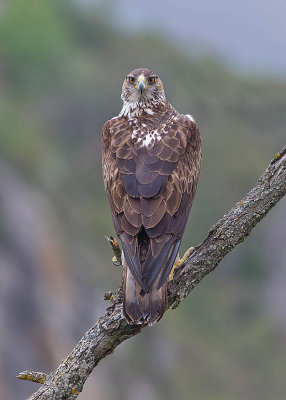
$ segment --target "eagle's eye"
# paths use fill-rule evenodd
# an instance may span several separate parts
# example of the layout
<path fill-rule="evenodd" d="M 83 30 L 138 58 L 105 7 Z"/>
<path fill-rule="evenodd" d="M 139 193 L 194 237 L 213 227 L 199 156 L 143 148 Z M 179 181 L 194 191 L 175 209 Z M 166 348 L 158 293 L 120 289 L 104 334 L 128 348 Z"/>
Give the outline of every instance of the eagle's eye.
<path fill-rule="evenodd" d="M 148 79 L 148 83 L 151 85 L 155 83 L 155 77 L 149 77 Z"/>
<path fill-rule="evenodd" d="M 129 83 L 134 84 L 135 82 L 135 78 L 133 77 L 128 77 L 128 79 Z"/>

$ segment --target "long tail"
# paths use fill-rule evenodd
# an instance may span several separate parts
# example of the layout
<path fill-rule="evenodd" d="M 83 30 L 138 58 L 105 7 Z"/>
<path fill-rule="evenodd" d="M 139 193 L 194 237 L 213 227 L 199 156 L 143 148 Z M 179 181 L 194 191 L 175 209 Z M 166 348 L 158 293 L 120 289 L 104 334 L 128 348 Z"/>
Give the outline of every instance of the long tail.
<path fill-rule="evenodd" d="M 160 320 L 167 308 L 167 280 L 159 289 L 157 289 L 161 274 L 157 278 L 152 285 L 148 293 L 144 292 L 134 278 L 127 265 L 124 262 L 125 275 L 123 309 L 123 314 L 126 320 L 130 323 L 136 323 L 140 324 L 145 323 L 152 325 Z"/>

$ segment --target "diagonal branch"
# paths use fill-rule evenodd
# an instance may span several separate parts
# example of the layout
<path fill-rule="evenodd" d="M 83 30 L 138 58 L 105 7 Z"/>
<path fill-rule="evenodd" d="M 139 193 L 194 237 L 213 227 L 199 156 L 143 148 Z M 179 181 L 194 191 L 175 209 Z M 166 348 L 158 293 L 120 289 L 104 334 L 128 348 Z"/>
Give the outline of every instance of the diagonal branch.
<path fill-rule="evenodd" d="M 257 224 L 286 193 L 286 145 L 281 152 L 277 154 L 256 184 L 243 199 L 239 202 L 218 221 L 210 230 L 206 239 L 195 249 L 182 268 L 176 271 L 174 278 L 169 284 L 168 288 L 169 292 L 168 298 L 170 307 L 176 308 L 202 279 L 205 275 L 214 270 L 226 254 L 246 238 Z M 48 375 L 42 373 L 30 372 L 25 371 L 19 375 L 20 379 L 32 380 L 43 384 L 37 392 L 30 396 L 28 400 L 69 400 L 76 399 L 89 375 L 98 363 L 109 354 L 123 341 L 139 333 L 146 325 L 128 325 L 122 316 L 122 292 L 120 287 L 113 295 L 111 304 L 107 309 L 105 315 L 100 318 L 93 327 L 89 329 L 70 354 L 59 366 L 55 371 Z"/>

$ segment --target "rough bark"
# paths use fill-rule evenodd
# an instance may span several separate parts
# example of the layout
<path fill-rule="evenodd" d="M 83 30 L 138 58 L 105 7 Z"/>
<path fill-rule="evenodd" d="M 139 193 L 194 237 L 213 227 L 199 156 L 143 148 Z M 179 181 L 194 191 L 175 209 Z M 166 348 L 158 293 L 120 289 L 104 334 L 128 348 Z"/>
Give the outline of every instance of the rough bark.
<path fill-rule="evenodd" d="M 267 169 L 250 192 L 229 211 L 209 230 L 207 238 L 195 249 L 182 268 L 176 271 L 173 279 L 168 286 L 169 294 L 168 299 L 170 307 L 176 308 L 202 279 L 207 274 L 215 269 L 225 255 L 246 238 L 257 224 L 286 193 L 286 146 L 284 149 L 274 157 Z M 106 310 L 105 315 L 100 318 L 93 327 L 89 329 L 70 354 L 59 366 L 55 371 L 48 375 L 42 373 L 26 371 L 17 376 L 21 379 L 32 380 L 43 384 L 37 392 L 30 396 L 28 400 L 68 400 L 75 399 L 82 390 L 86 379 L 98 363 L 109 354 L 123 341 L 139 333 L 146 326 L 142 325 L 128 325 L 122 316 L 122 292 L 120 287 L 112 296 L 112 303 Z"/>

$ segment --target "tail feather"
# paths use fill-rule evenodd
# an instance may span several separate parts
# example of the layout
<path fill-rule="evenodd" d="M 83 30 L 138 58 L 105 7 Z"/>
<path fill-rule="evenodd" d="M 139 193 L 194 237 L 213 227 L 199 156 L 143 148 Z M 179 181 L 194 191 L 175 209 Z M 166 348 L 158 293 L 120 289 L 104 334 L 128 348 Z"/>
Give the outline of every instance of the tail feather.
<path fill-rule="evenodd" d="M 144 292 L 134 278 L 128 267 L 125 265 L 125 278 L 124 291 L 123 310 L 123 314 L 127 322 L 137 324 L 147 323 L 152 325 L 160 320 L 167 308 L 167 282 L 164 282 L 160 288 L 157 288 L 160 275 L 155 281 L 148 293 Z"/>
<path fill-rule="evenodd" d="M 150 326 L 160 320 L 167 308 L 167 285 L 168 277 L 175 260 L 181 241 L 170 235 L 165 235 L 162 240 L 158 240 L 150 239 L 144 228 L 139 234 L 137 240 L 137 250 L 132 258 L 128 246 L 122 240 L 123 251 L 122 258 L 124 269 L 124 290 L 123 313 L 126 320 L 130 323 L 148 323 Z"/>
<path fill-rule="evenodd" d="M 125 264 L 124 269 L 124 286 L 123 309 L 123 314 L 128 323 L 132 323 L 139 322 L 142 316 L 141 309 L 140 311 L 138 299 L 140 295 L 140 287 L 138 283 L 135 279 L 127 266 Z"/>

